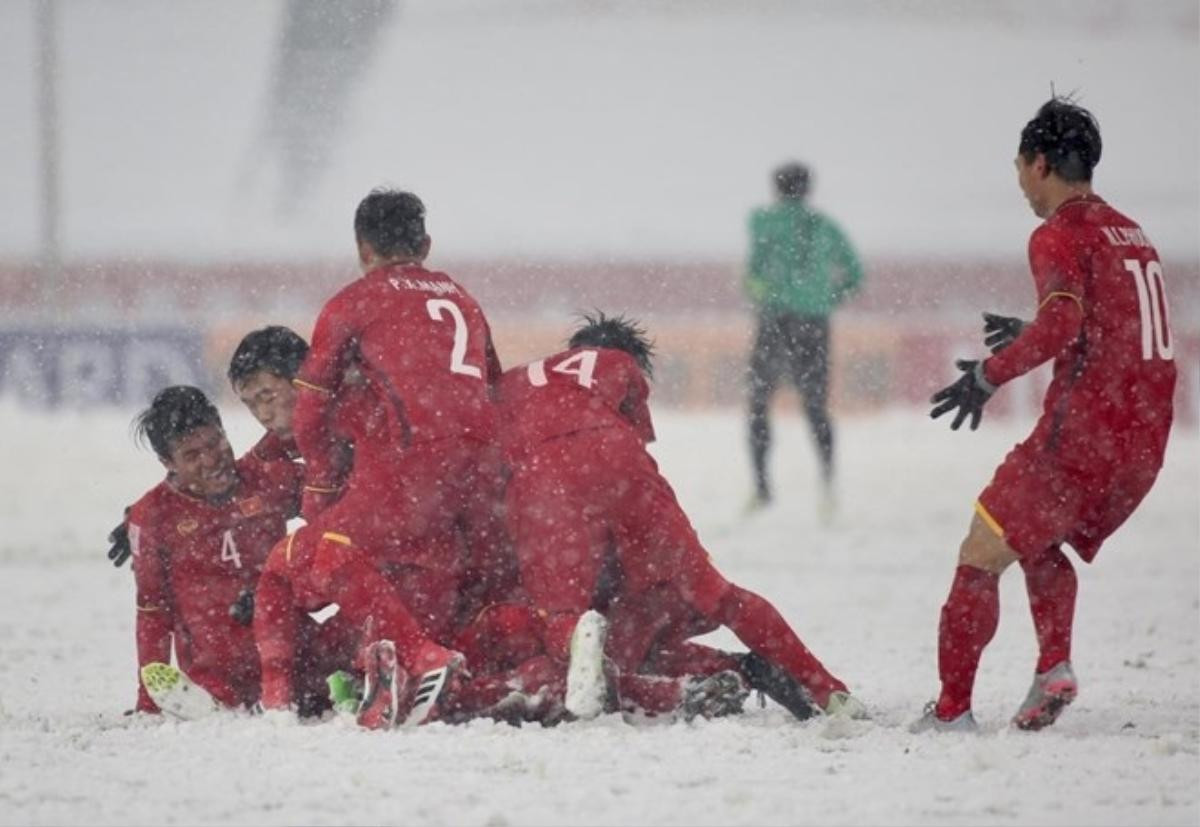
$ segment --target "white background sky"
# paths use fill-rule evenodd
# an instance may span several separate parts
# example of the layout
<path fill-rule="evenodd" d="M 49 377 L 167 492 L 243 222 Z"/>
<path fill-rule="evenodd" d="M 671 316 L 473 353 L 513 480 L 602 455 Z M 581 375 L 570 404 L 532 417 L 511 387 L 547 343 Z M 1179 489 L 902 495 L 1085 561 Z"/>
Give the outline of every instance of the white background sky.
<path fill-rule="evenodd" d="M 507 2 L 408 0 L 348 104 L 337 149 L 312 198 L 288 221 L 273 216 L 271 159 L 255 154 L 278 38 L 280 2 L 172 2 L 75 0 L 60 4 L 63 240 L 68 257 L 172 255 L 193 258 L 345 256 L 352 209 L 367 189 L 384 182 L 411 188 L 427 199 L 432 234 L 444 256 L 738 258 L 743 253 L 745 212 L 768 195 L 768 171 L 790 155 L 816 168 L 816 202 L 840 219 L 867 255 L 1020 255 L 1034 220 L 1018 192 L 1011 164 L 1020 128 L 1050 92 L 1076 90 L 1101 121 L 1106 149 L 1097 174 L 1098 191 L 1141 221 L 1166 257 L 1196 260 L 1200 242 L 1200 63 L 1194 2 L 1146 2 L 760 3 Z M 38 201 L 32 1 L 0 3 L 0 260 L 27 257 L 36 250 Z"/>

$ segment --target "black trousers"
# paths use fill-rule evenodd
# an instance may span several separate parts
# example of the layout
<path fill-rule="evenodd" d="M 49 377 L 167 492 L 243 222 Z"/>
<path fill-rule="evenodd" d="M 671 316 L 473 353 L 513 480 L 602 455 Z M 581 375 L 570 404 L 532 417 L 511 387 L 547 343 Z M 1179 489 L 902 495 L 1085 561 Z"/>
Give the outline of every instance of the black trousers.
<path fill-rule="evenodd" d="M 830 350 L 830 323 L 828 317 L 786 314 L 761 314 L 749 366 L 749 430 L 757 493 L 761 499 L 770 499 L 770 487 L 766 464 L 771 441 L 769 414 L 770 403 L 782 377 L 788 376 L 802 398 L 804 410 L 817 446 L 824 481 L 831 482 L 833 474 L 833 431 L 828 409 Z"/>

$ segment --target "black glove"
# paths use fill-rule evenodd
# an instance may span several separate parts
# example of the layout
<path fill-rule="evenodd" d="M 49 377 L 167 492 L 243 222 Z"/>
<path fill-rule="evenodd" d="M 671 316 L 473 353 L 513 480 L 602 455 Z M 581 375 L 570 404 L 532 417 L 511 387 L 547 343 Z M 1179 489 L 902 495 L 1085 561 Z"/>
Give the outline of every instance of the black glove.
<path fill-rule="evenodd" d="M 951 425 L 951 430 L 957 430 L 969 414 L 972 418 L 970 430 L 976 430 L 981 419 L 983 406 L 995 391 L 997 387 L 990 384 L 983 375 L 982 362 L 975 360 L 956 360 L 956 367 L 964 373 L 957 381 L 934 394 L 930 402 L 935 406 L 929 415 L 935 419 L 957 407 L 958 411 Z"/>
<path fill-rule="evenodd" d="M 1003 316 L 985 312 L 983 314 L 984 324 L 985 344 L 993 354 L 998 353 L 1012 343 L 1021 332 L 1027 323 L 1019 318 Z"/>
<path fill-rule="evenodd" d="M 253 622 L 254 612 L 254 590 L 246 589 L 241 591 L 235 601 L 229 606 L 229 613 L 232 619 L 239 624 L 245 626 L 249 626 Z"/>
<path fill-rule="evenodd" d="M 127 520 L 129 509 L 125 508 L 125 519 L 109 532 L 107 539 L 111 545 L 107 553 L 107 557 L 115 567 L 120 567 L 128 560 L 132 553 L 132 549 L 129 536 Z"/>

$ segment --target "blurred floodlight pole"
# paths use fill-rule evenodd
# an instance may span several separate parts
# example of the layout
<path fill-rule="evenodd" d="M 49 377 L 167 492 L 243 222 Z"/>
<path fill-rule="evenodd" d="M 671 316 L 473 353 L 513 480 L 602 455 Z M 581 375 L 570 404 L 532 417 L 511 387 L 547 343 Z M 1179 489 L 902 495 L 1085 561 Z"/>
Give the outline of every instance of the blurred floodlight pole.
<path fill-rule="evenodd" d="M 39 131 L 41 202 L 40 225 L 40 248 L 38 254 L 38 271 L 43 295 L 51 301 L 51 306 L 56 307 L 66 298 L 61 294 L 62 281 L 60 239 L 59 158 L 57 84 L 57 0 L 34 0 L 36 8 L 37 66 L 36 76 Z"/>

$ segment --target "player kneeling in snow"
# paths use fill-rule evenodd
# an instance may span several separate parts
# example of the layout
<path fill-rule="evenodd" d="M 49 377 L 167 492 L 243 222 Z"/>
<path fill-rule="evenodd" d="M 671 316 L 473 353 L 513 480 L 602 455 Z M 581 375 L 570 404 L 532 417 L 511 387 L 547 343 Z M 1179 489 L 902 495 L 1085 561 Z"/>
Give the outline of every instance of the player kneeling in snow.
<path fill-rule="evenodd" d="M 625 675 L 651 671 L 673 675 L 735 671 L 753 686 L 773 696 L 803 719 L 815 706 L 824 712 L 866 717 L 865 707 L 807 649 L 769 601 L 726 580 L 714 566 L 645 445 L 655 438 L 647 403 L 652 349 L 642 330 L 624 318 L 590 317 L 571 337 L 568 350 L 505 372 L 500 383 L 501 431 L 511 475 L 507 491 L 507 517 L 519 559 L 523 583 L 534 606 L 545 614 L 547 651 L 562 660 L 587 634 L 571 639 L 582 613 L 593 608 L 607 613 L 614 633 L 605 650 Z M 687 641 L 687 637 L 726 625 L 753 653 L 744 660 Z"/>
<path fill-rule="evenodd" d="M 176 385 L 162 390 L 136 421 L 136 434 L 152 446 L 168 476 L 132 506 L 127 526 L 137 590 L 136 632 L 139 668 L 170 661 L 172 638 L 180 668 L 200 687 L 226 707 L 249 706 L 259 701 L 259 660 L 251 623 L 253 591 L 269 551 L 286 530 L 286 519 L 296 511 L 300 479 L 292 463 L 261 463 L 248 457 L 235 461 L 216 408 L 198 388 Z M 146 712 L 160 711 L 141 680 L 136 710 Z"/>

